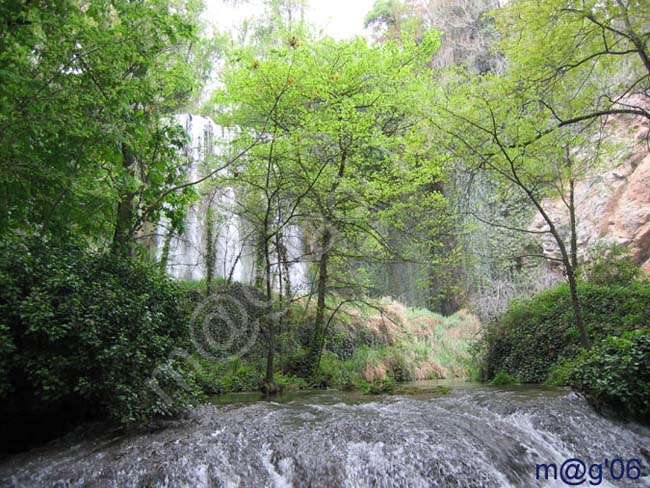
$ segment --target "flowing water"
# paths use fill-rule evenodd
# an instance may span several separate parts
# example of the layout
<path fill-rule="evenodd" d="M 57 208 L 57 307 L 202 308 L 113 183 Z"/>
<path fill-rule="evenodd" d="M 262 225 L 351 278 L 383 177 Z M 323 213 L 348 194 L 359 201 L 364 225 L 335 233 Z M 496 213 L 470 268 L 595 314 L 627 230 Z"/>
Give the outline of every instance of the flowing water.
<path fill-rule="evenodd" d="M 184 419 L 172 422 L 161 430 L 137 435 L 97 434 L 79 439 L 68 438 L 41 449 L 15 456 L 0 464 L 0 486 L 240 487 L 492 487 L 569 486 L 561 481 L 535 481 L 536 465 L 554 463 L 559 467 L 568 458 L 580 458 L 589 464 L 603 463 L 601 486 L 650 486 L 649 460 L 650 430 L 636 424 L 613 421 L 594 412 L 583 399 L 568 391 L 539 388 L 503 388 L 459 385 L 446 395 L 427 393 L 405 396 L 372 397 L 334 391 L 296 394 L 271 401 L 258 401 L 255 395 L 238 395 L 220 399 L 217 403 L 196 408 Z M 625 478 L 615 482 L 604 462 L 616 458 L 641 460 L 641 470 L 631 472 L 636 481 Z M 593 486 L 598 479 L 585 477 L 581 486 Z M 612 474 L 618 478 L 621 472 L 617 460 Z"/>

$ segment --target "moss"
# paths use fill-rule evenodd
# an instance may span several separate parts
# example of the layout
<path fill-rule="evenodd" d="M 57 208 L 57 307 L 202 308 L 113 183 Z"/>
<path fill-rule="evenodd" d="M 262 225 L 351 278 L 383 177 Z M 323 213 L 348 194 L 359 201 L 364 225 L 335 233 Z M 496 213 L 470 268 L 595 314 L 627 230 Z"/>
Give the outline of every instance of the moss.
<path fill-rule="evenodd" d="M 451 390 L 450 388 L 445 386 L 440 385 L 438 386 L 427 387 L 407 386 L 398 386 L 393 390 L 393 394 L 398 395 L 418 396 L 419 395 L 444 395 L 448 394 Z"/>
<path fill-rule="evenodd" d="M 498 386 L 503 386 L 516 384 L 519 382 L 515 378 L 505 371 L 501 371 L 489 382 L 491 385 Z"/>
<path fill-rule="evenodd" d="M 375 395 L 389 394 L 393 394 L 395 389 L 395 381 L 390 378 L 386 378 L 388 379 L 374 381 L 369 383 L 365 391 L 366 394 Z"/>

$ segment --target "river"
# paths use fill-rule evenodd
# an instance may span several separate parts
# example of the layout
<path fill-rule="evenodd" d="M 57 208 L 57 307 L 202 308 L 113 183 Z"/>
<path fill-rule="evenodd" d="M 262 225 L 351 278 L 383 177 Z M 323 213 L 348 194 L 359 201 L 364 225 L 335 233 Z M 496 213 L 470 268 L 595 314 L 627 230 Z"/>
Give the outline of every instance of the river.
<path fill-rule="evenodd" d="M 576 457 L 587 463 L 582 486 L 650 486 L 650 430 L 637 424 L 615 421 L 595 413 L 582 398 L 567 390 L 536 387 L 499 388 L 456 383 L 447 395 L 433 394 L 422 382 L 422 394 L 373 397 L 354 393 L 327 391 L 293 394 L 264 402 L 251 395 L 233 395 L 192 410 L 186 418 L 166 423 L 163 429 L 127 435 L 108 432 L 69 436 L 45 447 L 11 457 L 0 464 L 0 486 L 119 487 L 500 487 L 564 486 L 559 473 L 563 461 Z M 549 481 L 536 479 L 537 464 L 557 464 L 559 480 L 553 481 L 550 467 Z M 640 460 L 641 470 L 625 471 L 630 460 Z"/>

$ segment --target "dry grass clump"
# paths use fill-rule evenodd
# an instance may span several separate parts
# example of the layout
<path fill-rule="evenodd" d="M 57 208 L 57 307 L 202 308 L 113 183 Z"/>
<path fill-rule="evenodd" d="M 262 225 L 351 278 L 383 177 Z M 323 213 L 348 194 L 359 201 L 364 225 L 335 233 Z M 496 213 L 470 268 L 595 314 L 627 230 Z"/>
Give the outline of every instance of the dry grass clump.
<path fill-rule="evenodd" d="M 412 309 L 392 300 L 383 299 L 380 312 L 370 307 L 355 315 L 353 326 L 359 332 L 366 331 L 373 339 L 373 348 L 360 348 L 354 359 L 361 377 L 367 381 L 383 381 L 390 376 L 398 380 L 417 380 L 465 377 L 469 375 L 470 354 L 469 349 L 471 342 L 476 339 L 480 326 L 479 318 L 464 309 L 449 317 L 444 317 L 423 309 Z"/>
<path fill-rule="evenodd" d="M 403 325 L 407 325 L 409 322 L 408 312 L 405 306 L 398 302 L 394 301 L 390 301 L 390 302 L 382 306 L 383 312 L 392 322 Z"/>
<path fill-rule="evenodd" d="M 399 341 L 398 337 L 400 333 L 400 325 L 385 317 L 376 316 L 370 317 L 365 321 L 365 325 L 373 334 L 379 344 L 394 345 Z"/>
<path fill-rule="evenodd" d="M 363 379 L 370 382 L 379 381 L 383 381 L 387 379 L 388 375 L 388 369 L 384 363 L 381 361 L 374 364 L 370 362 L 367 363 L 366 366 L 361 375 Z"/>
<path fill-rule="evenodd" d="M 415 371 L 414 380 L 442 379 L 450 377 L 448 370 L 435 361 L 428 359 L 430 360 L 423 361 L 418 364 Z"/>

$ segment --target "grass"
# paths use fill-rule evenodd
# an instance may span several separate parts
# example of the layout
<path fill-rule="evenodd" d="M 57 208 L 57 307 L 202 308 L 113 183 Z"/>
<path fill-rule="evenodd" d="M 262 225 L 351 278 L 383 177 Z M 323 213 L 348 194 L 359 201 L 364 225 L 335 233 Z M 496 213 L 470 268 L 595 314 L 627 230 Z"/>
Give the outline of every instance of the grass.
<path fill-rule="evenodd" d="M 348 320 L 336 322 L 337 332 L 351 333 L 358 337 L 364 337 L 370 344 L 357 346 L 351 358 L 344 362 L 345 369 L 352 375 L 368 382 L 381 382 L 391 379 L 398 381 L 405 381 L 465 377 L 470 376 L 471 362 L 470 347 L 479 331 L 480 323 L 476 317 L 462 310 L 449 317 L 445 317 L 427 310 L 407 307 L 391 299 L 384 299 L 376 305 L 382 312 L 366 305 L 351 306 L 343 310 Z"/>
<path fill-rule="evenodd" d="M 476 339 L 480 326 L 479 320 L 473 315 L 463 310 L 447 318 L 422 308 L 411 308 L 389 298 L 385 299 L 344 304 L 332 320 L 318 371 L 310 376 L 300 366 L 300 360 L 306 356 L 306 345 L 315 316 L 315 301 L 298 301 L 293 304 L 285 322 L 285 328 L 278 336 L 276 380 L 285 390 L 312 387 L 341 387 L 369 392 L 388 392 L 397 382 L 465 377 L 471 376 L 472 363 L 470 348 Z M 202 359 L 198 382 L 208 394 L 256 390 L 263 375 L 263 356 L 264 344 L 260 344 L 253 355 L 231 363 L 212 364 Z M 188 290 L 204 289 L 205 282 L 181 282 L 182 286 Z M 331 296 L 327 303 L 329 310 L 335 309 L 339 302 Z"/>

